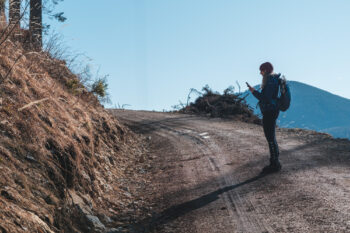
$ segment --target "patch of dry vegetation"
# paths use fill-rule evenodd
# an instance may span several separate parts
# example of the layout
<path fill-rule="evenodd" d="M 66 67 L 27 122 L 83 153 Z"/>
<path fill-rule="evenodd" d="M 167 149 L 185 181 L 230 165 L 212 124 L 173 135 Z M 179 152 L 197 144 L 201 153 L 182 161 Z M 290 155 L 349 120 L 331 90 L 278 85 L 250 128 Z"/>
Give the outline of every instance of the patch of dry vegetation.
<path fill-rule="evenodd" d="M 147 153 L 142 141 L 121 124 L 101 106 L 97 98 L 82 85 L 77 77 L 66 66 L 64 61 L 53 59 L 48 53 L 32 51 L 24 46 L 20 41 L 6 40 L 1 47 L 0 56 L 0 212 L 0 232 L 98 232 L 130 222 L 134 215 L 143 215 L 146 210 L 142 210 L 145 200 L 137 194 L 138 190 L 148 182 L 144 175 L 148 167 L 140 161 Z"/>
<path fill-rule="evenodd" d="M 242 96 L 242 93 L 235 93 L 233 87 L 230 87 L 224 90 L 223 94 L 218 93 L 213 91 L 209 86 L 205 86 L 202 90 L 204 92 L 200 92 L 194 89 L 191 90 L 188 96 L 188 101 L 189 103 L 190 96 L 193 92 L 197 93 L 198 97 L 193 103 L 182 104 L 174 107 L 180 107 L 179 112 L 192 114 L 203 115 L 211 117 L 216 117 L 232 119 L 258 124 L 261 124 L 261 120 L 255 115 L 253 111 L 245 101 L 246 96 Z"/>

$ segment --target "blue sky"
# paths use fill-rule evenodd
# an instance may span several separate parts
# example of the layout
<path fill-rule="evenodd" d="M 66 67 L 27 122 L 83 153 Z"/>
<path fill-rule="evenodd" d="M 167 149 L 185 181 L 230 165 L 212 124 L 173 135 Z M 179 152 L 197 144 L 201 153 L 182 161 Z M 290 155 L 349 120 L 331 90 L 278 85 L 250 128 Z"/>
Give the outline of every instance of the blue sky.
<path fill-rule="evenodd" d="M 244 90 L 246 80 L 251 84 L 259 84 L 261 79 L 258 68 L 261 63 L 269 61 L 274 65 L 275 71 L 285 74 L 287 79 L 303 82 L 350 99 L 349 87 L 350 83 L 350 0 L 296 0 L 292 1 L 270 0 L 119 0 L 66 0 L 59 5 L 58 10 L 64 11 L 68 19 L 64 24 L 53 23 L 53 28 L 64 35 L 65 43 L 75 52 L 84 53 L 92 59 L 90 63 L 103 74 L 109 74 L 109 90 L 113 104 L 129 104 L 131 109 L 157 110 L 170 109 L 172 105 L 178 104 L 179 100 L 185 101 L 190 88 L 200 89 L 206 84 L 219 92 L 238 81 Z"/>

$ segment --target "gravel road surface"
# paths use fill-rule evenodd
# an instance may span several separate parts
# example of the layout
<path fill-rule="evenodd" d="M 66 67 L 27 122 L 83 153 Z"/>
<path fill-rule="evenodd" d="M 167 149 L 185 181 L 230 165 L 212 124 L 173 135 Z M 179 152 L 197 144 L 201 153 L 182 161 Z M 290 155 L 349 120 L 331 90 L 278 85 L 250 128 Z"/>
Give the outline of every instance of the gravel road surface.
<path fill-rule="evenodd" d="M 253 233 L 272 232 L 350 232 L 350 144 L 348 140 L 334 139 L 325 134 L 296 129 L 277 129 L 277 140 L 279 144 L 282 169 L 280 173 L 263 176 L 258 175 L 262 168 L 268 164 L 269 154 L 261 126 L 237 121 L 216 119 L 181 114 L 140 111 L 113 110 L 114 114 L 134 131 L 147 137 L 150 143 L 150 152 L 154 157 L 153 184 L 157 191 L 153 193 L 156 206 L 153 216 L 140 221 L 145 232 L 249 232 Z"/>

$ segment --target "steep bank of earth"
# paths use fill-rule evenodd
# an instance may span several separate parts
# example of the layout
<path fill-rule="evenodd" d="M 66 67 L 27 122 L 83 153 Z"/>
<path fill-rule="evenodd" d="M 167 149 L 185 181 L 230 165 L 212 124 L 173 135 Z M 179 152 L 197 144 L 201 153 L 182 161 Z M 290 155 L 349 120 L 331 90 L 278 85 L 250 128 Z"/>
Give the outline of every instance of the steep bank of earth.
<path fill-rule="evenodd" d="M 150 139 L 150 153 L 154 158 L 152 183 L 159 191 L 147 193 L 153 198 L 153 202 L 158 204 L 151 217 L 142 218 L 136 224 L 138 232 L 278 232 L 350 232 L 350 177 L 349 173 L 350 161 L 350 142 L 346 140 L 334 139 L 327 134 L 295 129 L 277 129 L 277 138 L 281 152 L 282 172 L 265 176 L 259 176 L 262 167 L 268 163 L 268 149 L 261 126 L 242 122 L 207 118 L 182 114 L 113 110 L 118 119 L 129 126 L 133 131 Z"/>
<path fill-rule="evenodd" d="M 101 232 L 116 231 L 119 226 L 129 224 L 147 212 L 145 201 L 140 192 L 148 183 L 147 177 L 149 165 L 141 160 L 146 160 L 147 150 L 144 144 L 144 140 L 125 127 L 99 104 L 97 98 L 80 83 L 78 77 L 71 73 L 64 62 L 53 58 L 47 52 L 36 52 L 25 49 L 20 42 L 8 39 L 1 44 L 0 49 L 0 217 L 0 232 Z"/>

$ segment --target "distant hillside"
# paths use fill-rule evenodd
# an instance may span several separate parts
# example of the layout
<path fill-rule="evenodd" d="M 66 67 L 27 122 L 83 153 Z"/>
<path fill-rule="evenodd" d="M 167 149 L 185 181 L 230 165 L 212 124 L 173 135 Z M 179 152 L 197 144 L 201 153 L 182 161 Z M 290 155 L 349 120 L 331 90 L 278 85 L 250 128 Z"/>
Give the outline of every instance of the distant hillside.
<path fill-rule="evenodd" d="M 345 138 L 350 138 L 350 100 L 330 93 L 320 89 L 300 82 L 290 81 L 289 83 L 292 95 L 292 103 L 290 109 L 286 112 L 281 112 L 279 117 L 278 124 L 281 127 L 310 129 L 329 133 L 335 137 Z M 246 99 L 248 104 L 253 107 L 256 114 L 261 114 L 259 108 L 256 108 L 257 101 L 253 95 L 249 93 L 248 97 Z"/>

